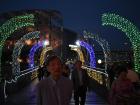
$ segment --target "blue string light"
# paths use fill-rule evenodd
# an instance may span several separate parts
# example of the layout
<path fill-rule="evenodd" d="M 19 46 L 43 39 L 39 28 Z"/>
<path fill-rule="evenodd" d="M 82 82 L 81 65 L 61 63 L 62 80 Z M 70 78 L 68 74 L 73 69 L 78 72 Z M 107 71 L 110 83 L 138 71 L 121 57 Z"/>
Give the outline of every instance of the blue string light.
<path fill-rule="evenodd" d="M 92 68 L 96 68 L 95 54 L 93 49 L 92 46 L 91 46 L 87 43 L 83 41 L 79 41 L 80 46 L 84 47 L 89 53 L 90 57 L 90 67 Z"/>
<path fill-rule="evenodd" d="M 30 68 L 34 68 L 34 55 L 37 49 L 40 49 L 38 48 L 43 47 L 43 43 L 41 42 L 39 42 L 33 46 L 30 51 L 29 56 L 29 66 Z"/>

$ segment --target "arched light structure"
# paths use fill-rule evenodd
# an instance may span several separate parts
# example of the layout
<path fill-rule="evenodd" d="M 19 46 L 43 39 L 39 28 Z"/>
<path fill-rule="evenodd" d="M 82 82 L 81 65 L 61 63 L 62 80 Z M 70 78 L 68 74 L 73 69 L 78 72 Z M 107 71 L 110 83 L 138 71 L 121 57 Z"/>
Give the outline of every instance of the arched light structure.
<path fill-rule="evenodd" d="M 20 58 L 21 51 L 24 45 L 25 45 L 25 41 L 31 39 L 35 39 L 39 38 L 39 33 L 41 32 L 37 31 L 34 31 L 36 32 L 31 32 L 25 35 L 19 40 L 16 42 L 13 52 L 12 57 L 12 62 L 13 60 L 12 67 L 12 73 L 16 76 L 20 74 L 20 63 L 18 61 L 19 56 Z"/>
<path fill-rule="evenodd" d="M 89 53 L 90 57 L 90 67 L 92 68 L 96 68 L 96 64 L 94 51 L 92 47 L 93 46 L 91 46 L 87 43 L 83 41 L 79 41 L 80 46 L 84 47 Z"/>
<path fill-rule="evenodd" d="M 30 51 L 29 56 L 29 66 L 30 68 L 34 68 L 34 55 L 37 49 L 40 49 L 38 48 L 43 47 L 43 42 L 39 42 L 33 46 Z"/>
<path fill-rule="evenodd" d="M 78 53 L 80 61 L 82 61 L 82 63 L 86 62 L 84 61 L 84 57 L 82 52 L 80 46 L 74 45 L 70 45 L 68 46 L 72 48 L 70 49 Z"/>
<path fill-rule="evenodd" d="M 2 77 L 1 74 L 1 63 L 2 49 L 4 45 L 5 41 L 12 33 L 21 28 L 27 26 L 34 26 L 34 15 L 30 14 L 28 14 L 21 16 L 17 16 L 13 18 L 12 18 L 4 23 L 0 28 L 0 80 L 0 82 L 2 78 L 1 77 Z"/>
<path fill-rule="evenodd" d="M 118 15 L 109 13 L 104 13 L 102 16 L 102 25 L 104 26 L 109 25 L 117 28 L 118 29 L 119 29 L 125 33 L 126 35 L 130 40 L 132 44 L 133 49 L 134 63 L 135 71 L 136 71 L 140 73 L 140 33 L 138 28 L 132 23 L 128 20 Z"/>
<path fill-rule="evenodd" d="M 110 62 L 111 60 L 110 54 L 111 56 L 110 51 L 110 50 L 108 42 L 104 39 L 101 38 L 97 35 L 95 35 L 90 32 L 88 32 L 84 30 L 83 33 L 84 38 L 87 38 L 85 39 L 89 38 L 94 39 L 92 40 L 98 42 L 101 47 L 102 47 L 104 55 L 105 61 L 105 70 L 107 70 L 107 62 Z"/>
<path fill-rule="evenodd" d="M 45 60 L 46 52 L 51 51 L 49 50 L 53 50 L 53 48 L 51 47 L 47 47 L 43 48 L 43 49 L 41 53 L 40 62 L 40 66 L 43 66 Z"/>

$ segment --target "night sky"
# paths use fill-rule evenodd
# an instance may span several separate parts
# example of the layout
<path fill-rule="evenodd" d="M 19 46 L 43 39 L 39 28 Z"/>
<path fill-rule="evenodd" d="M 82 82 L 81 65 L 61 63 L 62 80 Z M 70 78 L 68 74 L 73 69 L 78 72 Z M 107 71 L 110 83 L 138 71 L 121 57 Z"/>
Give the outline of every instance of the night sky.
<path fill-rule="evenodd" d="M 129 40 L 125 35 L 124 33 L 117 29 L 113 27 L 109 26 L 102 26 L 101 23 L 101 18 L 102 14 L 107 12 L 110 13 L 114 13 L 119 15 L 129 20 L 140 29 L 140 4 L 140 0 L 1 0 L 0 3 L 0 13 L 7 12 L 7 11 L 31 9 L 55 9 L 61 12 L 63 16 L 64 26 L 64 27 L 74 31 L 78 33 L 78 34 L 82 34 L 82 31 L 85 29 L 95 34 L 99 34 L 102 38 L 107 40 L 109 42 L 111 49 L 126 49 L 130 48 L 130 45 Z M 127 42 L 129 44 L 123 44 Z"/>

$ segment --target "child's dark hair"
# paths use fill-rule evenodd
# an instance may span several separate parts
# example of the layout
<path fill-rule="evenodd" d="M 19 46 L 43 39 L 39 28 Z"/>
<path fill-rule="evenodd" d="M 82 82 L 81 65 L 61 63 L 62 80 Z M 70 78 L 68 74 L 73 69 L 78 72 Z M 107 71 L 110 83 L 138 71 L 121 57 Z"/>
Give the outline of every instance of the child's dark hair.
<path fill-rule="evenodd" d="M 61 60 L 58 56 L 54 55 L 49 57 L 48 57 L 46 62 L 46 66 L 48 66 L 50 62 L 51 61 L 55 59 L 59 59 L 61 63 Z"/>

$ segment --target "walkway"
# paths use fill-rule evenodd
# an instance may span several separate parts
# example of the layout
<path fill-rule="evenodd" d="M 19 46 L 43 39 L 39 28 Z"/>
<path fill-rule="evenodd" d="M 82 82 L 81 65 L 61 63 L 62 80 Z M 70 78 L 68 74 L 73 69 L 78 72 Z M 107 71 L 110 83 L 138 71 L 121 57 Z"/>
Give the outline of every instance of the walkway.
<path fill-rule="evenodd" d="M 24 88 L 19 92 L 8 97 L 7 101 L 5 105 L 36 105 L 36 88 L 35 90 L 36 85 L 38 82 L 37 78 L 36 80 L 35 80 L 29 85 Z M 86 105 L 108 105 L 105 101 L 94 92 L 88 92 L 87 95 Z M 72 105 L 74 105 L 74 101 L 72 97 L 71 104 Z"/>

